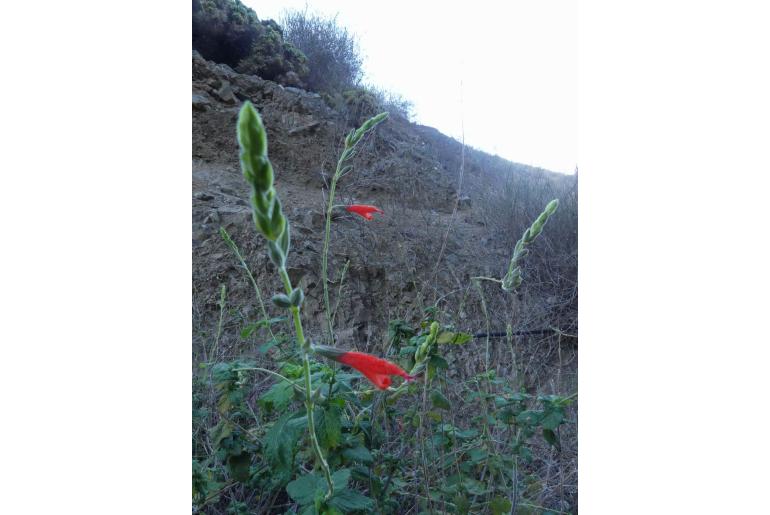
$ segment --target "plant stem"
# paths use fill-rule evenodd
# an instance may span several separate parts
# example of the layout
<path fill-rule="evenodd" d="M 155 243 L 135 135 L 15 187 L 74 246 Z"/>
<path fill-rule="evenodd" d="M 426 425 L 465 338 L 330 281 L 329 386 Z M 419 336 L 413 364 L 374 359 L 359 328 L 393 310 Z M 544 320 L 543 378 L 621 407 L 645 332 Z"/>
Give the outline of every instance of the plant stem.
<path fill-rule="evenodd" d="M 220 234 L 226 243 L 233 252 L 244 270 L 255 291 L 259 306 L 264 320 L 270 320 L 265 307 L 259 286 L 258 286 L 252 273 L 238 247 L 224 227 L 220 227 Z M 270 324 L 268 324 L 267 328 L 272 339 L 275 340 L 275 336 L 273 332 Z"/>
<path fill-rule="evenodd" d="M 314 418 L 314 404 L 312 395 L 309 352 L 309 346 L 305 339 L 298 307 L 294 306 L 290 308 L 293 317 L 296 334 L 297 342 L 302 352 L 305 388 L 305 403 L 308 421 L 308 427 L 313 449 L 324 473 L 325 478 L 328 484 L 328 491 L 326 495 L 327 501 L 334 493 L 334 486 L 329 467 L 324 457 L 317 437 Z M 287 272 L 285 267 L 280 267 L 279 273 L 287 295 L 290 295 L 293 289 Z"/>
<path fill-rule="evenodd" d="M 333 203 L 336 189 L 336 184 L 339 178 L 343 160 L 342 157 L 338 162 L 336 170 L 331 182 L 329 193 L 328 204 L 326 213 L 324 241 L 322 257 L 322 277 L 325 312 L 330 345 L 334 346 L 334 338 L 332 317 L 329 297 L 328 278 L 328 253 L 330 238 L 330 231 L 332 211 L 334 207 Z"/>
<path fill-rule="evenodd" d="M 258 371 L 263 372 L 276 377 L 282 380 L 303 391 L 304 391 L 304 388 L 296 383 L 296 382 L 280 374 L 270 370 L 258 367 L 245 367 L 243 368 L 237 368 L 233 369 L 234 372 L 241 371 Z"/>
<path fill-rule="evenodd" d="M 220 338 L 222 333 L 226 299 L 226 288 L 225 284 L 221 284 L 220 310 L 220 315 L 217 330 L 215 341 L 212 347 L 211 352 L 211 361 L 215 361 L 215 352 L 218 346 Z"/>

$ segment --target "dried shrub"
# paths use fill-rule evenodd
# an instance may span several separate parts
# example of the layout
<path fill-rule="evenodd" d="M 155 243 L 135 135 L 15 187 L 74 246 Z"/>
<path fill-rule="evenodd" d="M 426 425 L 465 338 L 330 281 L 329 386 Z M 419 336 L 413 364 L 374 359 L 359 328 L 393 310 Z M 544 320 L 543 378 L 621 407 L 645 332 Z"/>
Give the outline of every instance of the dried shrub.
<path fill-rule="evenodd" d="M 308 57 L 309 73 L 306 81 L 309 88 L 315 91 L 330 93 L 343 91 L 358 85 L 362 76 L 362 60 L 356 39 L 347 29 L 338 25 L 336 18 L 326 18 L 316 14 L 312 14 L 306 11 L 286 11 L 280 20 L 284 30 L 284 38 Z"/>

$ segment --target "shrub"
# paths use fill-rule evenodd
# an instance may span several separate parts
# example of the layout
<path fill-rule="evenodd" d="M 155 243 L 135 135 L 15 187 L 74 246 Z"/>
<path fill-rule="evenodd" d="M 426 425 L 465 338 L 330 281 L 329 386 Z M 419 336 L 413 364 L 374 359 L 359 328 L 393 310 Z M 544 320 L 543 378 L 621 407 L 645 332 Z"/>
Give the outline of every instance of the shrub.
<path fill-rule="evenodd" d="M 306 11 L 286 11 L 281 19 L 285 39 L 307 56 L 309 63 L 309 74 L 306 81 L 310 89 L 326 93 L 340 92 L 358 85 L 362 75 L 362 60 L 355 37 L 337 23 L 336 18 L 325 18 L 319 15 L 311 14 Z"/>
<path fill-rule="evenodd" d="M 399 117 L 411 121 L 413 104 L 398 94 L 387 91 L 383 89 L 368 85 L 347 89 L 339 93 L 322 93 L 322 97 L 329 106 L 336 111 L 342 113 L 348 125 L 353 126 L 359 126 L 367 119 L 380 112 L 387 111 L 393 116 Z"/>
<path fill-rule="evenodd" d="M 193 46 L 204 58 L 226 64 L 242 73 L 256 74 L 265 79 L 300 86 L 308 73 L 307 59 L 301 51 L 284 41 L 282 30 L 274 20 L 260 21 L 254 11 L 244 5 L 238 0 L 193 0 L 192 9 Z"/>

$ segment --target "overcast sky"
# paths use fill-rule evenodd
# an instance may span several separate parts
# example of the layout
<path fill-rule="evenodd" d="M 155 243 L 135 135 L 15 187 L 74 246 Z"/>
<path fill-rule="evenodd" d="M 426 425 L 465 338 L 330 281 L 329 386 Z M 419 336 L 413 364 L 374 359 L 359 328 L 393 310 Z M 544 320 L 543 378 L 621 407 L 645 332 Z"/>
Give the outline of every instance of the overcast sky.
<path fill-rule="evenodd" d="M 279 18 L 284 9 L 304 9 L 306 2 L 311 11 L 330 16 L 337 14 L 339 23 L 357 35 L 364 60 L 365 81 L 400 94 L 413 102 L 416 122 L 434 127 L 459 140 L 464 129 L 466 143 L 509 160 L 571 174 L 577 163 L 577 1 L 563 0 L 443 2 L 411 1 L 370 2 L 339 0 L 241 0 L 255 10 L 260 19 Z"/>

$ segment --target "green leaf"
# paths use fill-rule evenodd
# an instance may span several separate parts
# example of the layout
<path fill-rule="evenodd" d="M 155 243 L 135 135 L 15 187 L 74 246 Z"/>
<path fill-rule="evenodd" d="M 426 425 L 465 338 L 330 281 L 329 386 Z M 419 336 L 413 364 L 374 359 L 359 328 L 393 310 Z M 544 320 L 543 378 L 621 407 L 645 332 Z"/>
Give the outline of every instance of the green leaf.
<path fill-rule="evenodd" d="M 260 353 L 265 354 L 273 347 L 280 343 L 276 338 L 273 338 L 259 347 L 258 350 Z"/>
<path fill-rule="evenodd" d="M 551 430 L 555 430 L 559 425 L 563 423 L 564 419 L 564 410 L 561 408 L 551 408 L 546 410 L 545 415 L 541 421 L 543 428 Z"/>
<path fill-rule="evenodd" d="M 259 398 L 258 402 L 265 410 L 269 411 L 273 410 L 282 411 L 290 404 L 294 396 L 294 388 L 292 384 L 287 381 L 280 381 L 275 384 L 264 394 Z"/>
<path fill-rule="evenodd" d="M 560 443 L 557 436 L 553 430 L 544 428 L 542 431 L 543 436 L 546 441 L 553 446 L 558 450 L 560 450 Z"/>
<path fill-rule="evenodd" d="M 454 434 L 455 437 L 462 440 L 469 440 L 475 438 L 479 435 L 479 430 L 472 428 L 471 429 L 455 431 Z"/>
<path fill-rule="evenodd" d="M 450 410 L 451 406 L 449 401 L 439 390 L 435 389 L 431 391 L 430 396 L 431 401 L 434 407 L 446 410 Z"/>
<path fill-rule="evenodd" d="M 388 339 L 394 342 L 403 338 L 409 338 L 415 335 L 415 332 L 413 328 L 403 320 L 393 320 L 389 322 L 388 331 Z"/>
<path fill-rule="evenodd" d="M 279 483 L 283 483 L 290 478 L 293 467 L 294 448 L 305 427 L 298 422 L 306 417 L 301 417 L 299 413 L 286 413 L 275 422 L 265 435 L 264 442 L 265 455 L 272 468 L 273 478 Z"/>
<path fill-rule="evenodd" d="M 468 456 L 471 463 L 478 464 L 487 459 L 488 454 L 486 450 L 481 448 L 473 448 L 468 452 Z"/>
<path fill-rule="evenodd" d="M 373 462 L 373 458 L 370 452 L 367 448 L 362 446 L 357 446 L 359 447 L 349 448 L 344 450 L 342 454 L 344 458 L 350 461 L 358 461 L 364 463 L 369 463 Z"/>
<path fill-rule="evenodd" d="M 334 484 L 335 490 L 340 489 L 346 488 L 349 482 L 351 475 L 351 470 L 346 468 L 338 470 L 332 474 L 332 480 Z"/>
<path fill-rule="evenodd" d="M 471 507 L 471 503 L 469 499 L 462 494 L 458 493 L 453 499 L 453 501 L 456 507 L 456 512 L 459 514 L 464 515 L 469 513 Z"/>
<path fill-rule="evenodd" d="M 527 425 L 534 426 L 538 424 L 541 419 L 543 415 L 543 411 L 529 410 L 525 410 L 520 413 L 516 418 L 517 423 L 523 425 Z"/>
<path fill-rule="evenodd" d="M 459 332 L 443 331 L 438 335 L 437 339 L 437 343 L 442 344 L 453 344 L 458 345 L 466 343 L 472 340 L 473 336 L 471 334 Z"/>
<path fill-rule="evenodd" d="M 408 347 L 403 347 L 399 352 L 399 356 L 410 356 L 414 354 L 417 348 L 418 347 L 412 346 L 406 346 Z"/>
<path fill-rule="evenodd" d="M 214 446 L 219 446 L 220 442 L 232 434 L 233 426 L 231 423 L 224 419 L 221 419 L 215 427 L 211 429 L 210 435 L 213 441 Z"/>
<path fill-rule="evenodd" d="M 341 411 L 339 407 L 332 405 L 324 409 L 321 423 L 319 425 L 319 442 L 325 449 L 333 449 L 339 447 L 342 438 L 341 427 Z"/>
<path fill-rule="evenodd" d="M 439 356 L 435 355 L 430 357 L 429 364 L 432 367 L 437 370 L 440 369 L 448 369 L 449 366 L 445 359 Z"/>
<path fill-rule="evenodd" d="M 374 507 L 374 503 L 372 499 L 351 489 L 345 488 L 339 490 L 335 490 L 335 493 L 328 502 L 329 505 L 340 510 L 344 513 L 357 510 L 364 511 L 372 511 Z"/>
<path fill-rule="evenodd" d="M 242 483 L 248 481 L 250 477 L 250 472 L 251 454 L 247 452 L 228 456 L 227 461 L 228 470 L 234 479 Z"/>
<path fill-rule="evenodd" d="M 475 496 L 485 495 L 488 491 L 487 484 L 478 480 L 468 477 L 464 477 L 462 480 L 462 484 L 468 493 Z"/>
<path fill-rule="evenodd" d="M 317 491 L 326 492 L 325 479 L 319 475 L 311 474 L 301 476 L 287 484 L 286 490 L 290 497 L 301 505 L 306 505 L 314 502 Z"/>
<path fill-rule="evenodd" d="M 510 500 L 501 496 L 496 496 L 490 501 L 489 506 L 490 510 L 493 515 L 505 515 L 509 514 L 512 508 L 512 504 Z"/>

